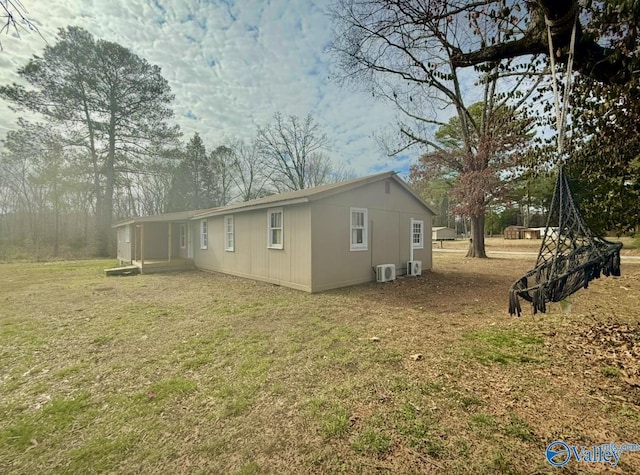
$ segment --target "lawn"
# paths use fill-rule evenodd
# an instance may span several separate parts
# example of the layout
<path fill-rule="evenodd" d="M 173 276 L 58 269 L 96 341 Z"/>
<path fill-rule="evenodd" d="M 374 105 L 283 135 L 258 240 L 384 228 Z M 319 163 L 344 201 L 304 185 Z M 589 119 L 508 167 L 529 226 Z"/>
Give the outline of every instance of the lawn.
<path fill-rule="evenodd" d="M 512 318 L 507 313 L 507 288 L 534 262 L 531 256 L 471 260 L 454 253 L 435 253 L 434 270 L 418 278 L 403 278 L 388 284 L 369 284 L 312 295 L 281 287 L 217 274 L 194 272 L 105 278 L 101 270 L 113 261 L 82 261 L 41 264 L 1 264 L 0 272 L 0 473 L 219 473 L 223 474 L 352 473 L 556 473 L 544 458 L 547 445 L 558 438 L 572 445 L 640 443 L 640 263 L 623 264 L 623 277 L 599 279 L 573 297 L 568 315 L 555 303 L 547 315 Z M 640 473 L 640 452 L 622 454 L 617 469 L 603 463 L 568 462 L 565 473 L 583 470 Z"/>

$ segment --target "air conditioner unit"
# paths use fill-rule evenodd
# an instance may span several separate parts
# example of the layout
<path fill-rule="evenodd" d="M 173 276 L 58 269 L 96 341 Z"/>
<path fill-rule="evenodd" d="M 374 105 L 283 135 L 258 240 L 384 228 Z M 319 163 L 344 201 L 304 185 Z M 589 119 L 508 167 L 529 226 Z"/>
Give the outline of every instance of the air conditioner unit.
<path fill-rule="evenodd" d="M 414 276 L 420 276 L 422 272 L 422 262 L 418 260 L 413 260 L 415 261 L 408 261 L 407 264 L 407 275 Z"/>
<path fill-rule="evenodd" d="M 396 274 L 395 264 L 386 264 L 382 265 L 377 265 L 376 270 L 377 282 L 385 282 L 395 280 Z"/>

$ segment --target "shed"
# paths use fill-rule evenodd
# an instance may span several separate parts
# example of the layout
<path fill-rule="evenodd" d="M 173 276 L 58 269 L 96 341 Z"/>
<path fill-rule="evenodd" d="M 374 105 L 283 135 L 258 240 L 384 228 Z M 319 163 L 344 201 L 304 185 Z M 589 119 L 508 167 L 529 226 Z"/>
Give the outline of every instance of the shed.
<path fill-rule="evenodd" d="M 504 239 L 541 239 L 541 234 L 540 228 L 529 228 L 522 226 L 507 226 L 504 231 Z"/>
<path fill-rule="evenodd" d="M 434 211 L 422 200 L 392 171 L 371 176 L 285 193 L 174 217 L 166 215 L 145 218 L 144 225 L 164 223 L 164 238 L 159 235 L 157 249 L 172 249 L 167 242 L 168 231 L 167 222 L 187 226 L 185 233 L 186 259 L 191 259 L 196 268 L 269 282 L 311 292 L 321 291 L 375 280 L 376 265 L 394 264 L 399 274 L 404 272 L 410 259 L 422 261 L 422 269 L 430 269 L 432 264 L 431 246 L 425 244 L 425 237 L 430 234 Z M 116 225 L 119 229 L 131 222 L 125 221 Z M 127 257 L 120 249 L 119 239 L 119 256 Z"/>
<path fill-rule="evenodd" d="M 457 236 L 455 230 L 451 228 L 447 227 L 432 227 L 432 240 L 455 240 Z"/>
<path fill-rule="evenodd" d="M 504 239 L 522 239 L 522 230 L 525 228 L 522 226 L 509 226 L 504 229 Z"/>

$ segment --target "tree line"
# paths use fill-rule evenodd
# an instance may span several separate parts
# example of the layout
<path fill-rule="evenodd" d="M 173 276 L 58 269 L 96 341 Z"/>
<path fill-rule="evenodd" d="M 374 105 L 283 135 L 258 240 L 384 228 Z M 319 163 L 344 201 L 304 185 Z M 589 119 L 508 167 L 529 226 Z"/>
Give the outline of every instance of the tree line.
<path fill-rule="evenodd" d="M 21 114 L 15 129 L 7 132 L 0 155 L 0 239 L 6 254 L 10 246 L 57 256 L 79 251 L 86 255 L 110 256 L 114 250 L 112 224 L 120 218 L 223 206 L 233 201 L 253 199 L 273 193 L 304 188 L 343 179 L 351 174 L 345 167 L 334 163 L 327 154 L 329 140 L 313 117 L 274 115 L 272 123 L 258 128 L 253 141 L 233 140 L 207 150 L 203 139 L 196 133 L 184 144 L 180 129 L 172 123 L 174 96 L 160 69 L 121 45 L 95 38 L 82 27 L 59 29 L 56 43 L 17 70 L 22 82 L 0 86 L 0 96 Z"/>
<path fill-rule="evenodd" d="M 379 140 L 390 157 L 409 149 L 421 153 L 410 174 L 411 183 L 450 217 L 463 218 L 470 223 L 469 257 L 485 257 L 484 234 L 514 219 L 529 223 L 541 220 L 547 210 L 554 168 L 562 162 L 574 180 L 574 193 L 591 227 L 597 231 L 634 232 L 640 225 L 640 79 L 638 2 L 630 0 L 615 2 L 540 1 L 532 2 L 433 0 L 336 0 L 331 10 L 335 39 L 331 46 L 341 81 L 349 82 L 394 105 L 398 112 L 397 135 Z M 15 85 L 0 87 L 0 95 L 16 107 L 46 119 L 41 124 L 24 116 L 17 130 L 8 135 L 5 146 L 15 165 L 0 184 L 4 219 L 23 208 L 32 219 L 20 221 L 36 229 L 40 209 L 47 209 L 54 229 L 60 229 L 61 210 L 70 202 L 82 204 L 75 211 L 95 221 L 97 253 L 108 253 L 109 222 L 115 216 L 212 206 L 273 192 L 308 187 L 346 175 L 325 157 L 327 139 L 313 118 L 275 116 L 271 124 L 257 130 L 254 142 L 221 144 L 208 151 L 198 135 L 181 145 L 179 130 L 170 125 L 172 94 L 157 68 L 118 45 L 95 39 L 81 28 L 60 31 L 59 41 L 17 72 L 32 88 Z M 538 133 L 552 130 L 551 56 L 556 58 L 561 79 L 565 80 L 573 36 L 576 77 L 569 103 L 571 108 L 565 156 L 553 151 L 555 137 Z M 21 158 L 28 155 L 33 162 L 21 165 Z M 38 203 L 20 203 L 28 197 Z M 21 140 L 29 146 L 13 146 Z"/>

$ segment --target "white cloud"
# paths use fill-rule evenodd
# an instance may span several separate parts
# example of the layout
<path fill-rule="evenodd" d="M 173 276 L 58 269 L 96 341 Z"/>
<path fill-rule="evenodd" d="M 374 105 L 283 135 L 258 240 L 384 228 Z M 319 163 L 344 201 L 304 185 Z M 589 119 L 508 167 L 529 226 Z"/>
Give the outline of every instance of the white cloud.
<path fill-rule="evenodd" d="M 373 135 L 395 124 L 396 113 L 389 105 L 376 100 L 367 94 L 340 87 L 329 78 L 332 57 L 324 50 L 331 39 L 330 19 L 324 15 L 321 7 L 308 0 L 246 0 L 236 3 L 231 0 L 184 2 L 164 0 L 95 0 L 90 2 L 78 0 L 23 0 L 31 16 L 38 24 L 49 44 L 54 44 L 56 29 L 70 25 L 81 25 L 98 38 L 118 42 L 149 61 L 160 66 L 176 97 L 173 106 L 177 121 L 187 138 L 195 131 L 200 133 L 208 147 L 214 147 L 226 140 L 254 138 L 257 125 L 268 125 L 274 113 L 304 115 L 311 114 L 324 128 L 332 143 L 331 154 L 334 159 L 347 163 L 360 175 L 378 171 L 382 168 L 395 169 L 406 168 L 407 159 L 397 162 L 387 159 L 376 143 Z M 33 55 L 42 52 L 45 42 L 35 34 L 24 34 L 19 40 L 10 36 L 1 38 L 4 49 L 0 54 L 0 84 L 7 84 L 17 80 L 16 70 Z M 16 116 L 0 101 L 0 135 L 3 128 L 11 128 Z"/>

